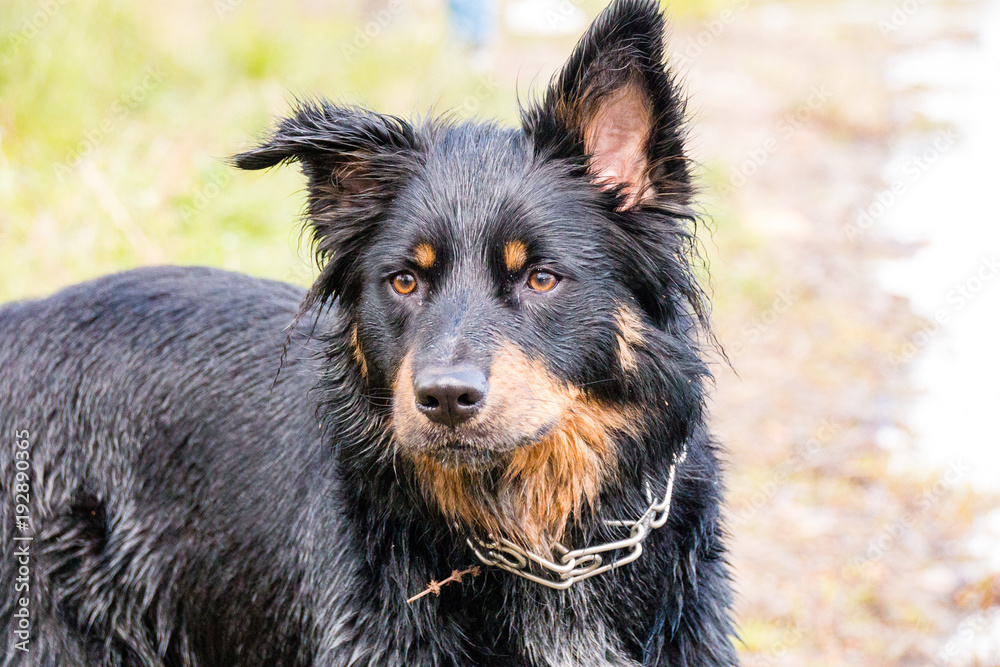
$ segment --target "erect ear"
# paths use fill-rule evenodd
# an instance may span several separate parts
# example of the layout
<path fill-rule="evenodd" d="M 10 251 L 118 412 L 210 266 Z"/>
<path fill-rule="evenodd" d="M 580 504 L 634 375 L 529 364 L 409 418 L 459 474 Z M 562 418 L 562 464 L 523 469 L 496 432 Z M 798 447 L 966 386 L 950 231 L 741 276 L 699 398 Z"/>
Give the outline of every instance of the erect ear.
<path fill-rule="evenodd" d="M 348 297 L 352 289 L 351 278 L 358 275 L 357 263 L 362 250 L 384 215 L 386 207 L 415 163 L 419 150 L 417 138 L 411 125 L 400 119 L 357 108 L 339 107 L 325 101 L 301 103 L 291 116 L 281 121 L 268 139 L 256 148 L 233 156 L 231 163 L 240 168 L 251 170 L 268 168 L 283 163 L 298 161 L 308 181 L 307 223 L 312 231 L 317 260 L 322 270 L 302 308 L 339 295 Z"/>
<path fill-rule="evenodd" d="M 620 193 L 619 207 L 625 209 L 646 203 L 686 205 L 691 197 L 690 173 L 683 145 L 684 102 L 671 75 L 665 70 L 663 40 L 665 23 L 656 0 L 616 0 L 602 12 L 583 37 L 561 72 L 554 78 L 541 103 L 523 112 L 522 124 L 539 152 L 558 158 L 585 158 L 593 182 Z"/>

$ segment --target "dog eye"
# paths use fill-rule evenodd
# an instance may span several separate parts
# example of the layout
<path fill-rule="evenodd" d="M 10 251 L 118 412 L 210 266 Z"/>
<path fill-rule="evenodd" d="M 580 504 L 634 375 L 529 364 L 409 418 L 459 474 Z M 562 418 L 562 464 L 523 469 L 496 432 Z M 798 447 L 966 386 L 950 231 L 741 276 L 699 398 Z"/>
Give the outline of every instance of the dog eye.
<path fill-rule="evenodd" d="M 557 276 L 549 272 L 541 270 L 536 270 L 531 273 L 528 278 L 528 286 L 533 290 L 541 292 L 545 292 L 554 288 L 559 281 Z"/>
<path fill-rule="evenodd" d="M 393 276 L 390 281 L 394 290 L 401 295 L 407 295 L 411 293 L 416 289 L 417 283 L 415 276 L 411 273 L 407 272 L 403 272 Z"/>

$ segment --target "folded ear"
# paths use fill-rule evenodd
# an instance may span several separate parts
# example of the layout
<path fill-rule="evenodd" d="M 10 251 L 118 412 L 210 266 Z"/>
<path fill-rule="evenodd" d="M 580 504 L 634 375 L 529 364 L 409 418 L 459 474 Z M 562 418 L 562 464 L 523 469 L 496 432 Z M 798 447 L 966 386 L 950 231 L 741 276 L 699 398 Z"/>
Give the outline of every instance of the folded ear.
<path fill-rule="evenodd" d="M 322 101 L 301 103 L 291 116 L 281 121 L 268 139 L 256 148 L 233 156 L 230 162 L 238 168 L 251 170 L 266 168 L 298 160 L 308 181 L 307 223 L 312 232 L 317 260 L 322 270 L 304 306 L 329 299 L 336 295 L 348 296 L 352 286 L 351 278 L 358 275 L 356 263 L 361 252 L 383 216 L 387 205 L 412 169 L 419 150 L 417 137 L 411 125 L 398 118 L 356 108 L 340 107 Z"/>
<path fill-rule="evenodd" d="M 409 123 L 396 117 L 382 115 L 360 108 L 336 106 L 326 101 L 301 103 L 289 117 L 281 121 L 268 139 L 256 148 L 233 156 L 232 163 L 239 168 L 250 170 L 269 168 L 281 163 L 299 161 L 305 174 L 310 180 L 310 185 L 327 186 L 331 184 L 344 187 L 346 192 L 361 192 L 365 184 L 352 182 L 353 177 L 377 171 L 366 167 L 374 161 L 386 160 L 390 165 L 401 154 L 416 150 L 415 133 Z"/>
<path fill-rule="evenodd" d="M 526 133 L 532 138 L 537 152 L 559 158 L 585 158 L 593 182 L 620 193 L 619 207 L 625 209 L 646 203 L 687 205 L 691 197 L 690 173 L 683 145 L 684 103 L 674 79 L 665 69 L 663 43 L 665 23 L 656 0 L 615 0 L 601 13 L 578 44 L 562 71 L 554 78 L 541 103 L 523 112 L 522 121 Z"/>

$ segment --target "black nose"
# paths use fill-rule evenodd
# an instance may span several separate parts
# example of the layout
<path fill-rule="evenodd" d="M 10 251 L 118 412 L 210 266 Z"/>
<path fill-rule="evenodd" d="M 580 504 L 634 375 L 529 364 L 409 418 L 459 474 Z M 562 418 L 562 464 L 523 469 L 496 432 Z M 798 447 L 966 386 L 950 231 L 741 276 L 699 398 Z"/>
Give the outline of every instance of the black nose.
<path fill-rule="evenodd" d="M 488 385 L 485 375 L 477 369 L 470 367 L 453 367 L 449 368 L 431 368 L 420 371 L 415 375 L 414 382 L 415 397 L 417 408 L 432 421 L 454 427 L 474 417 L 480 410 L 485 401 Z"/>

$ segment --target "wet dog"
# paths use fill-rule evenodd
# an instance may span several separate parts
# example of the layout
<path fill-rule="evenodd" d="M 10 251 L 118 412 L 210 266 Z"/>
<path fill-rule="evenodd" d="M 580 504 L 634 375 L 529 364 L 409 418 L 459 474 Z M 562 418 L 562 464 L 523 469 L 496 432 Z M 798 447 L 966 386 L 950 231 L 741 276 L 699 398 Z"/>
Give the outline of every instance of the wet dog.
<path fill-rule="evenodd" d="M 704 295 L 695 278 L 691 171 L 684 147 L 684 102 L 664 63 L 662 18 L 655 1 L 616 0 L 593 24 L 540 101 L 523 110 L 520 128 L 439 120 L 415 122 L 323 102 L 303 103 L 261 145 L 232 159 L 243 170 L 298 162 L 308 181 L 308 216 L 322 272 L 309 290 L 207 268 L 145 268 L 69 288 L 47 299 L 11 304 L 0 310 L 0 408 L 4 554 L 0 569 L 6 665 L 111 666 L 519 666 L 734 665 L 720 508 L 721 485 L 715 447 L 705 428 L 702 346 L 709 336 Z"/>

